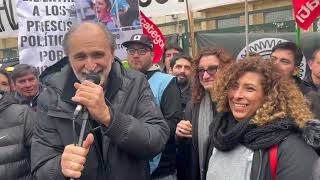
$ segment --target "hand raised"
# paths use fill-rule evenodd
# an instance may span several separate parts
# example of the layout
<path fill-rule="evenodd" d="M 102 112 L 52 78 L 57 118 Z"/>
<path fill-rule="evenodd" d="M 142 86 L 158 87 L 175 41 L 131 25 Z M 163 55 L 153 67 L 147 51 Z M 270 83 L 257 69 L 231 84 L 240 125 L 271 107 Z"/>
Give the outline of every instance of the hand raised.
<path fill-rule="evenodd" d="M 84 165 L 86 160 L 86 157 L 89 151 L 90 147 L 94 140 L 94 136 L 90 133 L 85 140 L 82 147 L 76 146 L 72 144 L 66 146 L 63 153 L 61 157 L 61 166 L 62 174 L 66 177 L 75 178 L 79 178 L 81 175 L 82 170 L 84 169 Z"/>

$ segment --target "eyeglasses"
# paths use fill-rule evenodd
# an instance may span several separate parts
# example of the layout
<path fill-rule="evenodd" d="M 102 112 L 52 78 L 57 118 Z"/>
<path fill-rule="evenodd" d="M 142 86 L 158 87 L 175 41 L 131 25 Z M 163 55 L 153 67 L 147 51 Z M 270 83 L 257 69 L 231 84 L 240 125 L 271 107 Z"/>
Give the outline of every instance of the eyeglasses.
<path fill-rule="evenodd" d="M 210 66 L 206 69 L 202 68 L 198 68 L 197 71 L 198 74 L 201 79 L 206 71 L 209 75 L 215 75 L 218 70 L 219 66 Z"/>
<path fill-rule="evenodd" d="M 127 50 L 128 54 L 133 55 L 135 54 L 136 51 L 139 55 L 145 55 L 149 50 L 143 48 L 139 49 L 129 48 Z"/>

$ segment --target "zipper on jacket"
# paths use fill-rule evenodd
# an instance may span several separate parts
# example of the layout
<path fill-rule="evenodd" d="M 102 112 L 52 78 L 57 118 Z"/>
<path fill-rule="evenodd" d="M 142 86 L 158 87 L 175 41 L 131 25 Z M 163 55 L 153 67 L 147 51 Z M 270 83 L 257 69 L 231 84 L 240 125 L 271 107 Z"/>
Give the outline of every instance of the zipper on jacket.
<path fill-rule="evenodd" d="M 102 174 L 103 178 L 106 178 L 106 172 L 105 174 L 106 168 L 104 167 L 106 167 L 103 159 L 102 154 L 100 150 L 99 144 L 96 144 L 99 142 L 94 141 L 94 145 L 97 153 L 98 154 L 98 158 L 102 164 L 102 168 L 103 168 Z M 97 139 L 97 136 L 95 131 L 98 130 L 100 130 L 100 126 L 97 126 L 97 127 L 93 129 L 91 124 L 89 123 L 88 122 L 89 126 L 89 130 L 90 128 L 89 132 L 92 133 L 93 133 L 95 139 Z"/>

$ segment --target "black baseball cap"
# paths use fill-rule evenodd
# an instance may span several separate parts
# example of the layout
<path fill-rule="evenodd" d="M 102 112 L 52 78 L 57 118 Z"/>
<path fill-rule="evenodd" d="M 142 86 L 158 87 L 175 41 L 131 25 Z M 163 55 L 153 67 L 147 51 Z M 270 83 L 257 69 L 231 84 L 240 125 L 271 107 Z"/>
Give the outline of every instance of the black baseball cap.
<path fill-rule="evenodd" d="M 150 37 L 144 34 L 135 34 L 131 36 L 130 40 L 122 43 L 123 46 L 127 48 L 131 45 L 136 43 L 141 44 L 148 47 L 152 50 L 153 49 L 153 45 L 152 41 Z"/>

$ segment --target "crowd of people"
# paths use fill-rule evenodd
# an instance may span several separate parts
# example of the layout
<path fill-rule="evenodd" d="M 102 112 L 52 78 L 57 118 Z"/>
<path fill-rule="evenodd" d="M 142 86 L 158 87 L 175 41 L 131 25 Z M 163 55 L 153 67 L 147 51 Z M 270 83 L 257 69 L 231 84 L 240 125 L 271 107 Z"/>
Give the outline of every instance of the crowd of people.
<path fill-rule="evenodd" d="M 303 80 L 297 76 L 303 56 L 301 49 L 294 42 L 283 42 L 273 47 L 270 59 L 265 59 L 257 53 L 237 61 L 226 49 L 217 46 L 200 49 L 197 57 L 191 57 L 177 45 L 166 45 L 161 64 L 153 64 L 153 43 L 150 37 L 143 34 L 135 34 L 127 41 L 121 44 L 126 48 L 129 68 L 124 68 L 121 62 L 115 55 L 116 44 L 111 32 L 105 29 L 103 24 L 92 22 L 83 22 L 72 27 L 65 36 L 62 44 L 66 57 L 44 71 L 40 77 L 36 68 L 26 64 L 16 65 L 10 75 L 4 69 L 0 69 L 0 145 L 0 179 L 15 180 L 19 179 L 62 180 L 68 179 L 115 180 L 271 180 L 279 179 L 284 180 L 320 180 L 320 110 L 320 49 L 315 50 L 308 64 L 310 71 Z M 92 76 L 99 80 L 94 82 Z"/>

